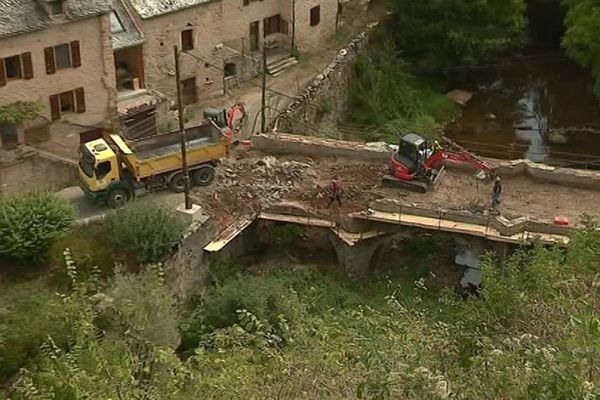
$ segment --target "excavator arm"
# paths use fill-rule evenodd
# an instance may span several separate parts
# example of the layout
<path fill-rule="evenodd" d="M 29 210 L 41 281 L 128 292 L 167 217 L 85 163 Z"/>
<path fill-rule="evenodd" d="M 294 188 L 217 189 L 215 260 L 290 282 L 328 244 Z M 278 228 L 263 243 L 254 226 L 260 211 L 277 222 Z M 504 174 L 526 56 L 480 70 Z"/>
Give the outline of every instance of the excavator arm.
<path fill-rule="evenodd" d="M 457 163 L 461 163 L 470 165 L 479 170 L 483 171 L 490 176 L 495 174 L 495 167 L 478 158 L 474 155 L 456 143 L 444 137 L 444 147 L 438 146 L 430 158 L 424 162 L 426 168 L 437 168 L 442 162 L 447 161 Z"/>

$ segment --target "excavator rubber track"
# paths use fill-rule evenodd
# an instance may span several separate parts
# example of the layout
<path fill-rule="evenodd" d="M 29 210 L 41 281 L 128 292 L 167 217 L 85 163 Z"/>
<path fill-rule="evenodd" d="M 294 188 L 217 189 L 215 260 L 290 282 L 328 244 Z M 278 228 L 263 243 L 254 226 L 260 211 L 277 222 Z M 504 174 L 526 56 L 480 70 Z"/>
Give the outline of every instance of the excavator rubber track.
<path fill-rule="evenodd" d="M 401 188 L 410 190 L 416 192 L 423 193 L 427 192 L 428 188 L 428 184 L 426 182 L 415 180 L 407 181 L 398 179 L 391 175 L 384 175 L 382 179 L 382 186 L 389 188 Z"/>

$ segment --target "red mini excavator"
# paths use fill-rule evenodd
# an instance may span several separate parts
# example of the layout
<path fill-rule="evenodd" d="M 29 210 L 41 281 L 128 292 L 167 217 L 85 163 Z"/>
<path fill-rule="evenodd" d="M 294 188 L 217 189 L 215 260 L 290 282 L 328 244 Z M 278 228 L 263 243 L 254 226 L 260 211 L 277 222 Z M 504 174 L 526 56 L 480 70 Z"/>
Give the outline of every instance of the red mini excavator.
<path fill-rule="evenodd" d="M 468 164 L 479 170 L 477 177 L 481 179 L 492 179 L 495 175 L 495 168 L 473 155 L 463 148 L 447 139 L 444 139 L 444 147 L 437 142 L 428 142 L 419 135 L 414 133 L 409 133 L 402 137 L 398 148 L 393 154 L 389 166 L 391 172 L 383 177 L 383 184 L 387 186 L 408 188 L 414 191 L 425 192 L 431 187 L 437 185 L 445 173 L 445 162 Z"/>

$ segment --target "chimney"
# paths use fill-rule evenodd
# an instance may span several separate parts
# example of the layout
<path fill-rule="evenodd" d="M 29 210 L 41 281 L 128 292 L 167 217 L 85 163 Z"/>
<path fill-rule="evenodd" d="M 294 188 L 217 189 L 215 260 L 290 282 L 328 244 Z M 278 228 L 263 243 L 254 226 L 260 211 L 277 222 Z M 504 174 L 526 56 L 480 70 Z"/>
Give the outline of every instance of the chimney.
<path fill-rule="evenodd" d="M 65 11 L 65 0 L 40 0 L 41 4 L 47 13 L 51 17 L 55 17 L 64 15 Z"/>

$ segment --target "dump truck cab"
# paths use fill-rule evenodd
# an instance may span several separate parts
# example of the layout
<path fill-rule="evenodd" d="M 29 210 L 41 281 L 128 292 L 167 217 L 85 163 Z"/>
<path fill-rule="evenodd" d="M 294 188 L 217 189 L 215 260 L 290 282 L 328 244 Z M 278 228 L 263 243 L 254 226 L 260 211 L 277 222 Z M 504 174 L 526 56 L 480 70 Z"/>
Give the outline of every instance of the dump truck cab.
<path fill-rule="evenodd" d="M 95 201 L 104 201 L 108 192 L 121 182 L 119 161 L 117 155 L 104 139 L 98 139 L 85 143 L 80 147 L 79 168 L 79 175 L 81 182 L 81 187 L 88 198 Z"/>

